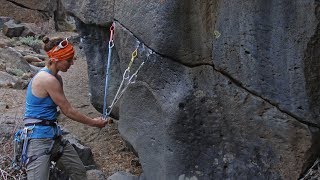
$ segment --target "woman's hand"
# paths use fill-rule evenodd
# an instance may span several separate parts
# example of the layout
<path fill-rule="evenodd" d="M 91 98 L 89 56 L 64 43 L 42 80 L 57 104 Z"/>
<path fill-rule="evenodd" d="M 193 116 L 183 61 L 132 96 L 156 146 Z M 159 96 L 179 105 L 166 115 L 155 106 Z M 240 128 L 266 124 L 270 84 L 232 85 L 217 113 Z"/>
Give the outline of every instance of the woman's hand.
<path fill-rule="evenodd" d="M 95 122 L 92 123 L 94 127 L 102 128 L 105 127 L 108 122 L 109 121 L 105 120 L 101 117 L 96 117 L 98 118 L 93 118 L 93 121 Z"/>

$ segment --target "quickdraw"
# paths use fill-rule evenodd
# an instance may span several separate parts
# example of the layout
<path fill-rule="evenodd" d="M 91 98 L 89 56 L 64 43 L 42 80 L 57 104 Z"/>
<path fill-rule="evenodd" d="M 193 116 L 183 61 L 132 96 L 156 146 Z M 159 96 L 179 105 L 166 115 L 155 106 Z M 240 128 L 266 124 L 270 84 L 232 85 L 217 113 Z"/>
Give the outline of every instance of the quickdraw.
<path fill-rule="evenodd" d="M 137 49 L 134 50 L 131 56 L 131 59 L 128 66 L 126 70 L 124 71 L 122 80 L 115 96 L 111 104 L 108 108 L 109 109 L 108 114 L 108 115 L 111 113 L 114 106 L 122 96 L 130 84 L 135 83 L 136 78 L 139 71 L 141 69 L 145 62 L 143 61 L 135 72 L 130 76 L 130 70 L 134 60 L 136 59 L 137 55 Z M 123 87 L 125 81 L 127 81 L 125 86 Z"/>
<path fill-rule="evenodd" d="M 106 69 L 105 85 L 104 94 L 104 99 L 103 112 L 103 116 L 104 120 L 108 120 L 107 119 L 109 115 L 107 113 L 107 104 L 108 90 L 108 86 L 109 72 L 110 68 L 111 58 L 112 49 L 114 45 L 113 39 L 114 31 L 114 23 L 113 23 L 110 28 L 110 37 L 108 47 L 109 51 L 108 52 L 108 59 Z"/>
<path fill-rule="evenodd" d="M 114 45 L 113 41 L 114 29 L 114 23 L 113 23 L 110 29 L 109 51 L 108 56 L 108 60 L 106 74 L 105 92 L 104 96 L 103 117 L 106 120 L 112 112 L 113 108 L 122 96 L 126 90 L 129 86 L 131 84 L 135 83 L 137 76 L 138 73 L 145 63 L 145 61 L 142 62 L 134 73 L 130 75 L 131 67 L 135 59 L 137 58 L 138 54 L 138 48 L 137 48 L 133 51 L 131 55 L 131 59 L 128 65 L 128 66 L 124 72 L 122 78 L 122 80 L 115 96 L 110 106 L 108 108 L 107 106 L 108 86 L 109 71 L 110 67 L 111 55 L 112 48 Z M 150 55 L 148 52 L 147 59 L 148 60 Z"/>

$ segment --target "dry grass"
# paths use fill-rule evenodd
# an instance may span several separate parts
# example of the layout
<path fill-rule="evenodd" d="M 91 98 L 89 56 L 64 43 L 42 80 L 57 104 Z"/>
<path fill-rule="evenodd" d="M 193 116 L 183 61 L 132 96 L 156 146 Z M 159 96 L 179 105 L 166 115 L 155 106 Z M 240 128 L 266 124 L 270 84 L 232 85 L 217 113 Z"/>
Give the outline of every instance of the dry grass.
<path fill-rule="evenodd" d="M 13 149 L 13 143 L 14 135 L 16 131 L 21 125 L 21 119 L 19 115 L 22 109 L 21 103 L 19 103 L 24 94 L 23 91 L 19 90 L 8 89 L 2 88 L 0 95 L 1 99 L 0 104 L 1 102 L 0 115 L 0 127 L 1 125 L 0 135 L 0 179 L 9 180 L 13 179 L 15 180 L 24 179 L 25 175 L 24 171 L 19 171 L 12 168 L 12 159 L 14 150 Z"/>

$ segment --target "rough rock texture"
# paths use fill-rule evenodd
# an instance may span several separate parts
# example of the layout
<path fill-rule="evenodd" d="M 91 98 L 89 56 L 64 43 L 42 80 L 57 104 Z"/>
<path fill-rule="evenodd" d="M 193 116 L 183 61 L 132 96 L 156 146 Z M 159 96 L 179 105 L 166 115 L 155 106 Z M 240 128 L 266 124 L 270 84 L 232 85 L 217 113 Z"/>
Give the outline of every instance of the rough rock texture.
<path fill-rule="evenodd" d="M 108 33 L 106 28 L 88 25 L 88 26 L 83 27 L 82 32 L 81 45 L 87 57 L 89 79 L 90 92 L 91 96 L 90 98 L 95 108 L 96 108 L 102 111 L 103 107 L 104 96 L 105 72 L 107 62 L 108 44 L 109 37 L 107 37 Z M 110 103 L 111 105 L 112 99 L 116 93 L 122 77 L 121 71 L 119 71 L 120 66 L 119 63 L 119 59 L 115 50 L 112 54 L 112 59 L 111 66 L 116 68 L 111 68 L 110 77 L 112 77 L 109 82 L 110 86 L 109 91 L 110 95 L 107 100 L 109 105 Z M 118 113 L 118 107 L 115 107 L 113 113 L 114 116 L 119 117 Z M 130 58 L 130 55 L 127 56 Z"/>
<path fill-rule="evenodd" d="M 22 55 L 14 49 L 10 47 L 5 47 L 7 48 L 0 48 L 0 64 L 5 64 L 5 67 L 8 68 L 16 69 L 23 72 L 24 73 L 31 72 L 35 72 L 35 71 L 28 63 L 25 59 L 23 59 Z"/>
<path fill-rule="evenodd" d="M 5 23 L 4 22 L 3 30 L 3 34 L 7 36 L 8 37 L 12 38 L 13 37 L 19 37 L 25 29 L 25 26 L 21 24 L 17 24 L 12 20 L 9 21 Z"/>
<path fill-rule="evenodd" d="M 2 29 L 4 24 L 5 23 L 9 21 L 10 20 L 12 19 L 9 17 L 4 16 L 0 16 L 0 29 Z"/>
<path fill-rule="evenodd" d="M 27 1 L 23 0 L 8 0 L 17 5 L 27 8 L 35 10 L 48 11 L 52 11 L 57 9 L 57 0 L 48 0 L 44 1 L 30 0 Z"/>
<path fill-rule="evenodd" d="M 308 43 L 304 58 L 304 68 L 306 88 L 307 94 L 309 98 L 309 105 L 311 112 L 312 110 L 313 117 L 311 118 L 318 119 L 319 121 L 320 111 L 320 91 L 318 90 L 320 86 L 320 81 L 319 83 L 320 75 L 320 69 L 319 71 L 320 63 L 320 50 L 319 52 L 320 44 L 320 22 L 319 24 L 320 18 L 320 2 L 316 0 L 317 9 L 316 7 L 315 13 L 317 20 L 318 21 L 316 30 Z"/>
<path fill-rule="evenodd" d="M 142 180 L 142 179 L 138 177 L 125 172 L 118 172 L 112 175 L 113 176 L 108 177 L 108 180 Z"/>
<path fill-rule="evenodd" d="M 87 179 L 90 180 L 106 180 L 106 177 L 105 176 L 101 171 L 97 170 L 90 170 L 86 172 L 87 174 Z"/>
<path fill-rule="evenodd" d="M 109 27 L 112 19 L 116 20 L 115 36 L 111 67 L 108 103 L 110 103 L 117 89 L 134 49 L 138 48 L 139 57 L 133 64 L 132 71 L 135 71 L 141 62 L 145 60 L 145 65 L 141 69 L 135 84 L 130 85 L 112 115 L 119 118 L 119 129 L 124 138 L 131 144 L 139 156 L 146 179 L 298 179 L 319 154 L 318 140 L 319 136 L 319 80 L 320 74 L 318 57 L 319 35 L 319 1 L 309 0 L 301 1 L 277 0 L 267 1 L 243 1 L 237 0 L 208 2 L 203 0 L 149 1 L 142 0 L 132 1 L 78 1 L 68 0 L 63 2 L 67 10 L 77 16 L 82 34 L 82 42 L 87 57 L 92 101 L 96 108 L 101 110 L 103 104 L 105 69 L 107 59 Z M 97 9 L 96 13 L 84 8 Z"/>
<path fill-rule="evenodd" d="M 140 0 L 138 1 L 120 1 L 115 4 L 115 17 L 119 22 L 132 31 L 134 35 L 143 40 L 151 49 L 155 49 L 161 55 L 169 57 L 184 64 L 194 65 L 203 63 L 208 64 L 212 64 L 211 54 L 212 48 L 213 30 L 213 26 L 217 5 L 217 1 L 195 1 L 189 0 L 161 1 L 153 0 L 152 2 L 144 0 Z"/>
<path fill-rule="evenodd" d="M 61 2 L 63 0 L 43 0 L 45 1 L 31 0 L 26 1 L 24 0 L 0 0 L 1 8 L 0 12 L 0 16 L 8 16 L 16 20 L 28 23 L 42 24 L 38 26 L 43 27 L 42 32 L 44 34 L 48 33 L 53 29 L 63 31 L 73 31 L 75 28 L 72 21 L 74 19 L 67 15 Z"/>
<path fill-rule="evenodd" d="M 17 20 L 25 22 L 43 22 L 48 19 L 47 18 L 46 15 L 34 9 L 26 8 L 22 6 L 20 6 L 7 0 L 0 0 L 1 8 L 0 12 L 0 16 L 6 16 L 11 17 Z M 33 1 L 40 4 L 39 1 Z M 30 2 L 28 1 L 22 1 L 25 2 Z"/>
<path fill-rule="evenodd" d="M 305 78 L 308 78 L 308 74 L 304 72 L 304 67 L 308 69 L 308 64 L 305 64 L 304 56 L 307 45 L 311 38 L 315 33 L 318 22 L 314 13 L 316 8 L 315 1 L 311 0 L 293 2 L 289 0 L 273 1 L 254 3 L 250 1 L 239 1 L 233 0 L 221 4 L 218 9 L 219 17 L 216 22 L 215 28 L 221 32 L 221 36 L 213 42 L 213 61 L 217 69 L 231 76 L 243 86 L 252 92 L 260 96 L 284 110 L 291 113 L 296 116 L 310 122 L 320 123 L 320 118 L 313 119 L 309 116 L 311 107 L 308 98 Z M 320 114 L 316 114 L 318 118 Z"/>
<path fill-rule="evenodd" d="M 83 22 L 87 24 L 93 24 L 104 25 L 109 24 L 111 20 L 112 21 L 113 17 L 114 5 L 115 1 L 108 0 L 104 1 L 90 0 L 63 0 L 61 2 L 68 12 L 72 14 L 78 18 Z"/>
<path fill-rule="evenodd" d="M 91 149 L 89 147 L 83 146 L 79 140 L 73 135 L 69 134 L 65 135 L 64 138 L 70 142 L 77 152 L 81 160 L 85 166 L 92 166 L 93 168 L 95 167 L 95 163 L 93 159 L 93 155 Z"/>

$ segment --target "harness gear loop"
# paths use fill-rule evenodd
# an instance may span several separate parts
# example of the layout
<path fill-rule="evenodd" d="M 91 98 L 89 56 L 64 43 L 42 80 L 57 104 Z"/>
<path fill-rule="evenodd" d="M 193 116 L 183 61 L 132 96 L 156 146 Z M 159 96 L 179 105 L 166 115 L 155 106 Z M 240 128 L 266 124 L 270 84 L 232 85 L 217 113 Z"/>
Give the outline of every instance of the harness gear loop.
<path fill-rule="evenodd" d="M 58 132 L 58 128 L 60 129 L 55 121 L 53 122 L 52 123 L 46 120 L 42 120 L 41 122 L 31 123 L 26 123 L 24 128 L 23 129 L 19 129 L 15 134 L 14 141 L 14 154 L 13 158 L 12 163 L 13 168 L 17 170 L 24 169 L 28 166 L 28 164 L 32 162 L 38 158 L 44 155 L 50 155 L 51 161 L 56 161 L 62 156 L 64 147 L 65 147 L 66 143 L 62 140 L 62 135 Z M 49 148 L 38 154 L 32 155 L 28 158 L 28 148 L 30 140 L 33 139 L 32 135 L 34 127 L 36 126 L 53 126 L 54 128 L 55 134 L 53 138 Z"/>
<path fill-rule="evenodd" d="M 111 60 L 112 49 L 114 45 L 113 41 L 114 31 L 114 24 L 113 22 L 110 28 L 110 36 L 108 49 L 108 57 L 106 69 L 105 86 L 104 93 L 104 97 L 103 114 L 103 119 L 106 121 L 109 115 L 107 113 L 107 104 L 108 90 L 108 86 L 109 72 L 110 68 Z"/>
<path fill-rule="evenodd" d="M 27 163 L 28 165 L 29 159 L 27 155 L 27 149 L 29 140 L 30 140 L 28 135 L 30 131 L 32 131 L 34 127 L 33 125 L 32 128 L 28 127 L 25 127 L 23 130 L 22 136 L 23 138 L 23 146 L 21 156 L 21 160 L 22 166 L 26 167 Z"/>

